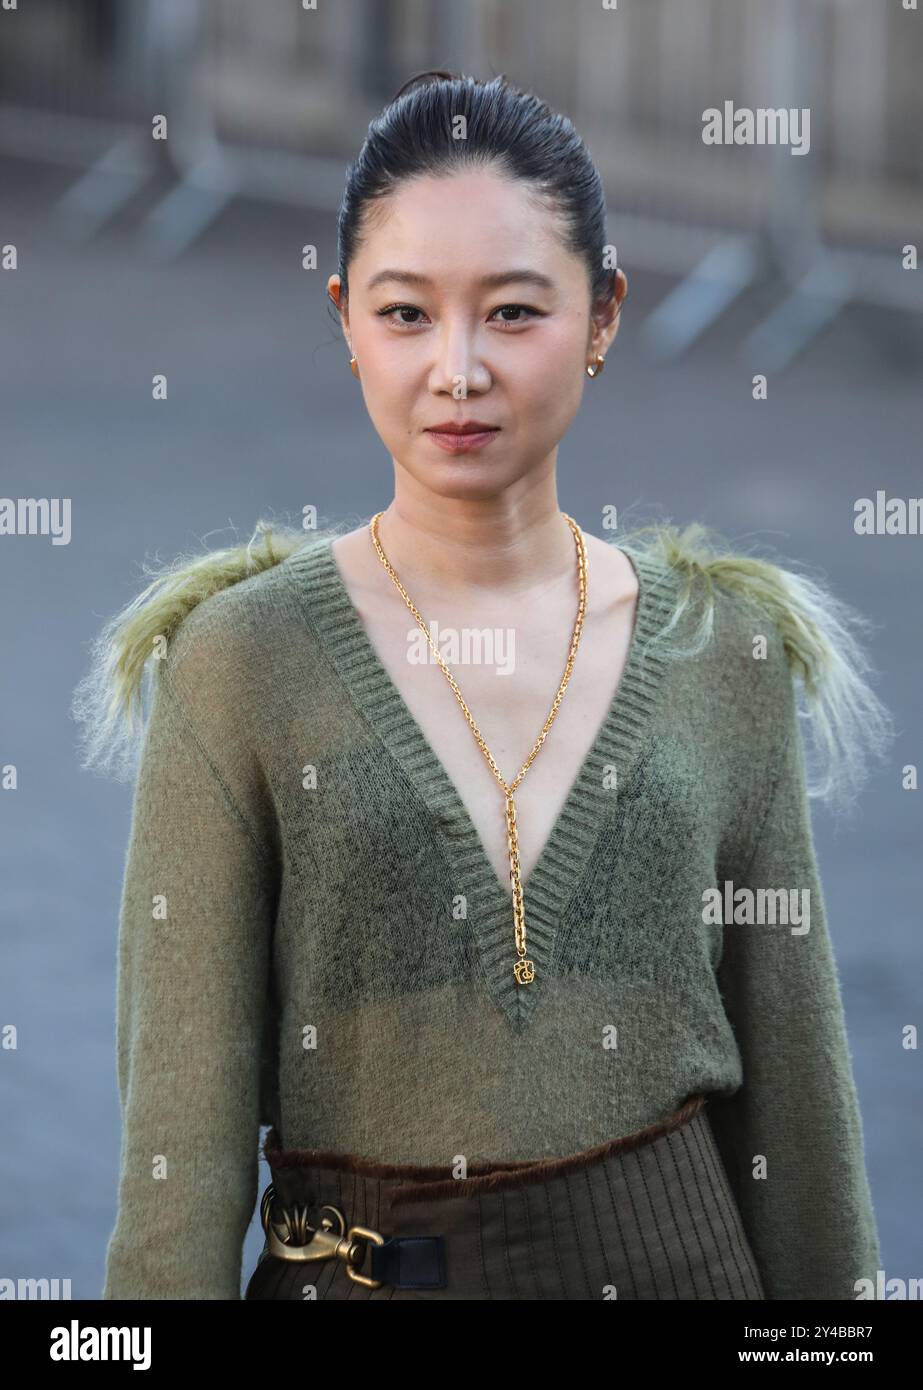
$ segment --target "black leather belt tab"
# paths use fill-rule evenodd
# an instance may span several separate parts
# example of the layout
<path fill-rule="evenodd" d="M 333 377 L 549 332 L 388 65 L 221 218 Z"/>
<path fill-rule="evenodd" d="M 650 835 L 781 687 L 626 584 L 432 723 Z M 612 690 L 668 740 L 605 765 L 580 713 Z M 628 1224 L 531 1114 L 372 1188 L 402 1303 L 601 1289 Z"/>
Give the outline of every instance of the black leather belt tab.
<path fill-rule="evenodd" d="M 398 1288 L 419 1289 L 446 1287 L 445 1260 L 445 1239 L 440 1236 L 410 1236 L 386 1238 L 383 1244 L 370 1244 L 370 1272 L 372 1278 Z"/>

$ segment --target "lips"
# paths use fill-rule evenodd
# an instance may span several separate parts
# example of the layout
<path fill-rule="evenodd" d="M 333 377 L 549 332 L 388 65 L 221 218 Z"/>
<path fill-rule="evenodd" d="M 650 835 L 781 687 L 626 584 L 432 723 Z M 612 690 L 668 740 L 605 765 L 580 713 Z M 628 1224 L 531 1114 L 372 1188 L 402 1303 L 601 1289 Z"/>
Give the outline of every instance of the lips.
<path fill-rule="evenodd" d="M 456 420 L 426 429 L 435 447 L 450 455 L 472 454 L 487 447 L 500 432 L 500 428 L 475 420 L 460 422 Z"/>
<path fill-rule="evenodd" d="M 497 430 L 499 427 L 475 420 L 462 423 L 454 422 L 446 422 L 426 428 L 428 432 L 443 434 L 479 434 Z"/>

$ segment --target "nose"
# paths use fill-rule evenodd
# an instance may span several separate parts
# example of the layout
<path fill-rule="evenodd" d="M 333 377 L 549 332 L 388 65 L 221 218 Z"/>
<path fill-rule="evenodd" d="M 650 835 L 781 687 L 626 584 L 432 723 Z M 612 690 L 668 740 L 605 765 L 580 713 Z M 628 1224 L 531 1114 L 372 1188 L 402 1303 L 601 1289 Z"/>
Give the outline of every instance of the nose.
<path fill-rule="evenodd" d="M 430 388 L 435 393 L 451 392 L 459 400 L 474 390 L 481 394 L 490 387 L 492 376 L 483 354 L 483 343 L 478 325 L 472 325 L 460 319 L 444 320 L 438 335 L 434 335 L 435 353 L 430 372 Z"/>

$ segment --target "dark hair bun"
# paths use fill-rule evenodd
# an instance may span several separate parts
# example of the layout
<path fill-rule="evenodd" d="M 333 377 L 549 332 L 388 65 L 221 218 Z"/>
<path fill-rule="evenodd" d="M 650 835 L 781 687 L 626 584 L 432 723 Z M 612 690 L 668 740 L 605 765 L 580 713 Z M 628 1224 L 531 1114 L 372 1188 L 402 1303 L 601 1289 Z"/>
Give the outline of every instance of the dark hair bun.
<path fill-rule="evenodd" d="M 445 80 L 450 81 L 457 80 L 456 75 L 444 70 L 433 70 L 419 73 L 409 79 L 391 98 L 392 103 L 419 83 L 423 84 L 431 81 Z"/>

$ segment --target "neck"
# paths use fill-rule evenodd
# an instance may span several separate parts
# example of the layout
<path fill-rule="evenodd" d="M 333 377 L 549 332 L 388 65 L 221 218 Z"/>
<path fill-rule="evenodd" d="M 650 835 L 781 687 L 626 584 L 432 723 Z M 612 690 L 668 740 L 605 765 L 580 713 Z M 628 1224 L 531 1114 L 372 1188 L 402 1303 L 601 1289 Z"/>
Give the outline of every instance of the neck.
<path fill-rule="evenodd" d="M 378 520 L 378 538 L 386 556 L 407 589 L 474 597 L 485 593 L 516 597 L 574 580 L 577 562 L 574 536 L 553 493 L 516 502 L 505 498 L 473 501 L 443 498 L 429 494 L 411 499 L 396 496 Z"/>

